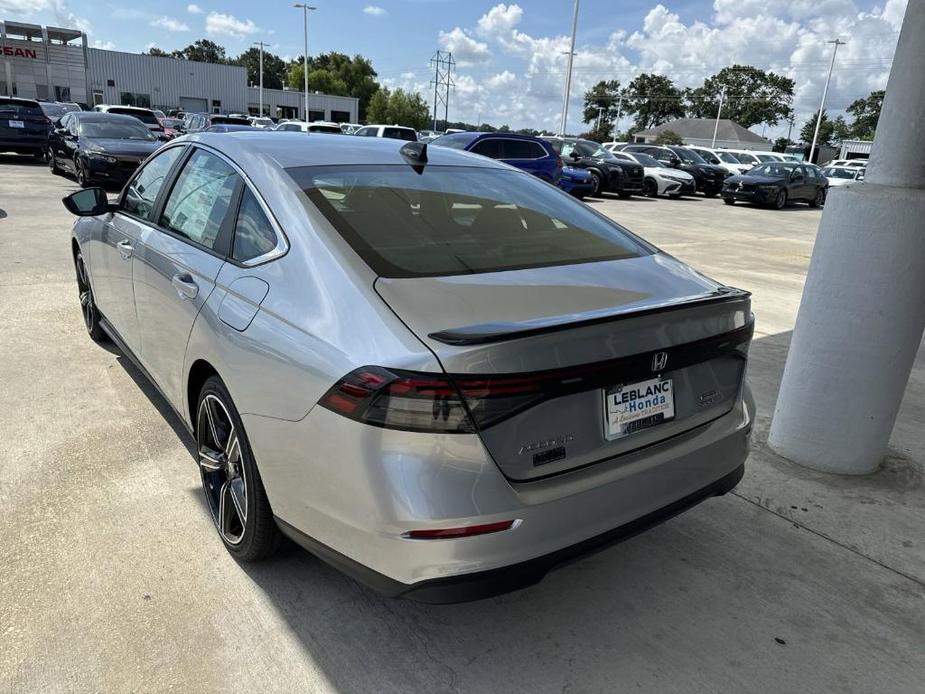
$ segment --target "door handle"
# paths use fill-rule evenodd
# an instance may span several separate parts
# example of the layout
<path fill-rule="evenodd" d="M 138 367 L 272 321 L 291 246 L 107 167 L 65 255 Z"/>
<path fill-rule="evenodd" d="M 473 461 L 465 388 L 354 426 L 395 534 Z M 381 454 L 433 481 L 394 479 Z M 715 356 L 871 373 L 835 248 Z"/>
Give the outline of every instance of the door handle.
<path fill-rule="evenodd" d="M 121 256 L 124 260 L 128 260 L 132 256 L 133 252 L 133 247 L 128 240 L 124 240 L 116 244 L 119 252 Z"/>
<path fill-rule="evenodd" d="M 181 300 L 194 299 L 198 294 L 198 286 L 193 280 L 190 274 L 185 273 L 181 274 L 177 274 L 172 277 L 171 282 Z"/>

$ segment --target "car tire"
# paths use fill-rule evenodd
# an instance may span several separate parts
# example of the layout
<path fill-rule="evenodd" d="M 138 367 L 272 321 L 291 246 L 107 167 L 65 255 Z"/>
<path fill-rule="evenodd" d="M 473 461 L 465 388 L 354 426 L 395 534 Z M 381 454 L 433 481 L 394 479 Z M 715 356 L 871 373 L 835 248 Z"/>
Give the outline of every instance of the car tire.
<path fill-rule="evenodd" d="M 89 175 L 86 170 L 79 157 L 75 157 L 74 161 L 75 171 L 75 177 L 78 184 L 83 188 L 87 188 L 92 186 L 92 182 Z"/>
<path fill-rule="evenodd" d="M 704 195 L 707 198 L 714 198 L 718 196 L 718 192 L 706 192 L 705 190 Z"/>
<path fill-rule="evenodd" d="M 734 198 L 723 198 L 723 202 L 727 205 L 734 205 L 736 201 L 735 200 Z"/>
<path fill-rule="evenodd" d="M 195 430 L 200 473 L 205 499 L 218 534 L 229 553 L 238 561 L 249 562 L 270 557 L 281 548 L 283 537 L 277 526 L 250 447 L 242 421 L 226 387 L 217 375 L 206 380 L 199 394 L 195 416 Z"/>
<path fill-rule="evenodd" d="M 40 162 L 44 162 L 45 160 L 46 154 L 45 150 L 39 150 L 35 152 L 34 153 L 34 157 Z"/>
<path fill-rule="evenodd" d="M 49 167 L 50 172 L 54 175 L 62 175 L 62 171 L 57 165 L 56 159 L 53 154 L 51 149 L 49 148 L 47 155 L 47 159 Z"/>
<path fill-rule="evenodd" d="M 590 172 L 592 180 L 592 189 L 590 195 L 597 197 L 601 196 L 602 184 L 601 177 L 595 172 Z"/>
<path fill-rule="evenodd" d="M 100 343 L 108 341 L 108 336 L 103 329 L 100 323 L 100 313 L 96 305 L 88 271 L 81 252 L 78 250 L 75 256 L 75 267 L 77 278 L 78 294 L 85 325 L 89 336 L 94 341 Z"/>
<path fill-rule="evenodd" d="M 813 200 L 809 201 L 809 206 L 813 208 L 817 208 L 823 205 L 825 200 L 825 190 L 820 188 L 817 192 Z"/>
<path fill-rule="evenodd" d="M 618 197 L 622 199 L 628 199 L 632 194 L 628 192 L 621 191 L 619 192 L 618 193 Z"/>
<path fill-rule="evenodd" d="M 787 202 L 787 192 L 785 189 L 781 189 L 776 196 L 773 203 L 773 207 L 778 210 L 782 209 L 786 206 Z"/>
<path fill-rule="evenodd" d="M 643 185 L 643 196 L 652 198 L 657 197 L 658 193 L 658 186 L 655 180 L 650 178 L 645 178 Z"/>

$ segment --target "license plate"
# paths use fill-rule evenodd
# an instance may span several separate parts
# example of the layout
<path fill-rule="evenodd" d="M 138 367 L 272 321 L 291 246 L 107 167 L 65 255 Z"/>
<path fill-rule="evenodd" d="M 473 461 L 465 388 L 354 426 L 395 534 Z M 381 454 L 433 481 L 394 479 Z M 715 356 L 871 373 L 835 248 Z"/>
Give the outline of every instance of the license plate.
<path fill-rule="evenodd" d="M 24 128 L 24 122 L 16 120 L 9 120 L 8 123 L 9 127 L 14 128 Z"/>
<path fill-rule="evenodd" d="M 605 436 L 609 441 L 622 438 L 673 419 L 675 415 L 672 379 L 655 378 L 646 381 L 603 389 L 604 407 L 604 428 Z"/>

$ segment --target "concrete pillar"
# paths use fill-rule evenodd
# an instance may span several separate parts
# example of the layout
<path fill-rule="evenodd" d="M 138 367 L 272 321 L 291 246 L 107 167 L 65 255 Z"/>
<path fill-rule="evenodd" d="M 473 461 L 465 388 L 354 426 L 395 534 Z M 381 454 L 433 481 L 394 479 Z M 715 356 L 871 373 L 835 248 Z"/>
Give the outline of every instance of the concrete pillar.
<path fill-rule="evenodd" d="M 865 474 L 875 471 L 882 460 L 925 327 L 925 133 L 922 128 L 925 103 L 925 0 L 909 0 L 892 68 L 865 183 L 832 189 L 825 205 L 769 435 L 769 445 L 781 455 L 810 468 L 844 474 Z"/>

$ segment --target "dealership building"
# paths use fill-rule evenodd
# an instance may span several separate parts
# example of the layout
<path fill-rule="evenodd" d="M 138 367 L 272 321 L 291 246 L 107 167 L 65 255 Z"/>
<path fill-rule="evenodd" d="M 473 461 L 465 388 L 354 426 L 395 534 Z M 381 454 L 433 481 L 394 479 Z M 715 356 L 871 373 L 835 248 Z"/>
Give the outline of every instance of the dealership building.
<path fill-rule="evenodd" d="M 92 48 L 87 45 L 86 35 L 80 30 L 6 21 L 0 24 L 0 94 L 30 98 L 98 104 L 136 105 L 154 108 L 217 113 L 258 113 L 260 100 L 259 89 L 248 86 L 245 67 L 207 63 Z M 263 94 L 264 113 L 272 116 L 357 123 L 359 103 L 357 98 L 317 94 L 309 94 L 309 113 L 305 114 L 304 93 L 297 91 L 266 89 Z"/>

